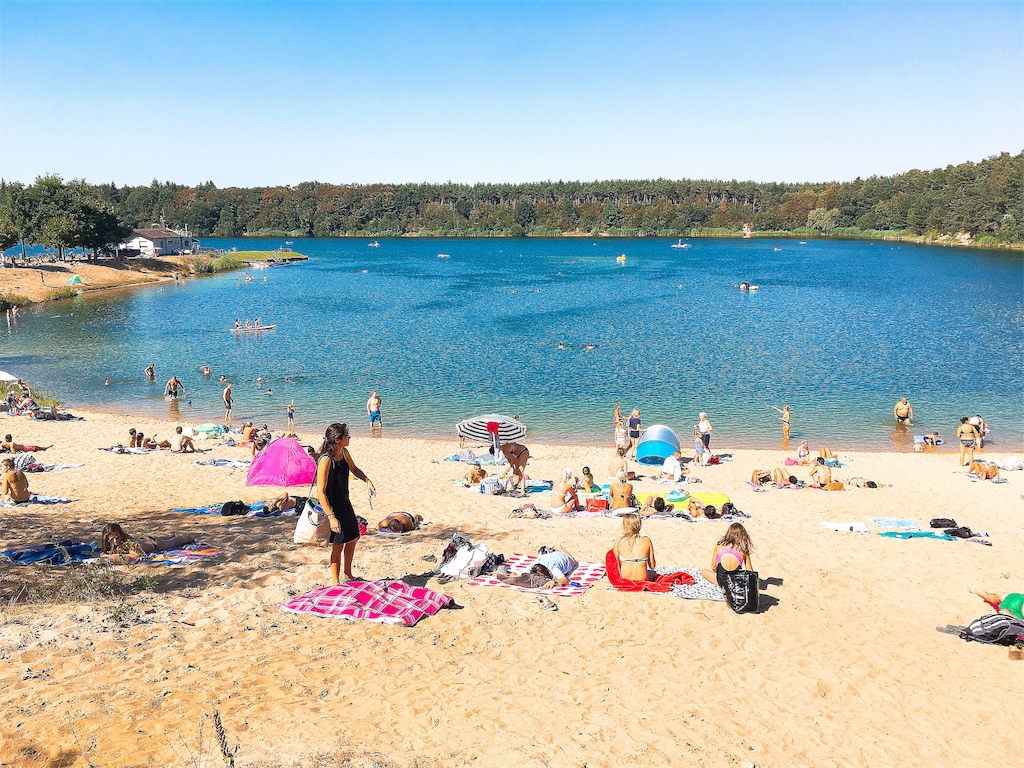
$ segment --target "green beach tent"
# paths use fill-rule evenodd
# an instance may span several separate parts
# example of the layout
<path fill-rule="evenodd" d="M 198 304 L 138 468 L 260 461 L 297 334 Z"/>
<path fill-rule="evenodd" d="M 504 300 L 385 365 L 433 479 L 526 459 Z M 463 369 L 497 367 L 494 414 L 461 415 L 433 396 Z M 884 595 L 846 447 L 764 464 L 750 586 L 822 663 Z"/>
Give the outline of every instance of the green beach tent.
<path fill-rule="evenodd" d="M 77 274 L 67 280 L 67 283 L 71 285 L 77 285 L 84 284 L 80 276 L 81 275 L 77 275 Z"/>

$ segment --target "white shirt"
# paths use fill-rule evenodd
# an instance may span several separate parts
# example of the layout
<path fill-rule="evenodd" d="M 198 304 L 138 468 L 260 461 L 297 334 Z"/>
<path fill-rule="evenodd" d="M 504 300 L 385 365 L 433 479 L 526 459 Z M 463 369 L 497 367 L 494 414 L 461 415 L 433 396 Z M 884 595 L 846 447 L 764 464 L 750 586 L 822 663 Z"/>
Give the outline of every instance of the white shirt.
<path fill-rule="evenodd" d="M 698 424 L 698 431 L 702 434 L 704 434 L 712 432 L 712 426 L 709 421 L 705 418 L 700 420 Z"/>
<path fill-rule="evenodd" d="M 678 482 L 682 475 L 682 469 L 681 462 L 674 456 L 670 456 L 664 460 L 662 471 L 663 475 L 671 476 L 674 481 Z"/>

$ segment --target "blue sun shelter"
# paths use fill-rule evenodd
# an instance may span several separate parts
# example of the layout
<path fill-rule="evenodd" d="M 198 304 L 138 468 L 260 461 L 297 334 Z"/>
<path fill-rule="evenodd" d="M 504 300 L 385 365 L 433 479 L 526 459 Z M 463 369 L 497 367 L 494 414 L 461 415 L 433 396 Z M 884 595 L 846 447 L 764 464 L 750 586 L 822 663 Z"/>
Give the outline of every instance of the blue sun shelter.
<path fill-rule="evenodd" d="M 660 465 L 677 450 L 680 450 L 680 442 L 673 430 L 663 425 L 652 425 L 644 431 L 637 445 L 636 452 L 636 461 L 643 464 L 652 465 Z"/>

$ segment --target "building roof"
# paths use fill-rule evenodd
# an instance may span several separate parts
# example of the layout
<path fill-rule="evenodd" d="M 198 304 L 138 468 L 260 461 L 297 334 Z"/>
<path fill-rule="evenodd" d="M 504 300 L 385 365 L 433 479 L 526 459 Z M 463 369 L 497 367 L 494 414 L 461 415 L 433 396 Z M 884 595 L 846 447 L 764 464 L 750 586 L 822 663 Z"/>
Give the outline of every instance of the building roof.
<path fill-rule="evenodd" d="M 169 229 L 163 228 L 156 229 L 133 229 L 132 236 L 140 236 L 147 239 L 152 240 L 159 238 L 172 238 L 191 237 Z"/>

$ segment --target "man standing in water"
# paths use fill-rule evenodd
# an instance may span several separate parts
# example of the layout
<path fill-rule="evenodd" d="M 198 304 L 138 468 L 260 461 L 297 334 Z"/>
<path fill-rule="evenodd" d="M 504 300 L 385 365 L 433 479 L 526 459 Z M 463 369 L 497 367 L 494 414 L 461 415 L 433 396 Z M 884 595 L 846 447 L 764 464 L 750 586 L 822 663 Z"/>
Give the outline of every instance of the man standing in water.
<path fill-rule="evenodd" d="M 155 380 L 155 364 L 150 364 L 144 369 L 146 378 L 149 382 Z"/>
<path fill-rule="evenodd" d="M 222 395 L 224 404 L 226 410 L 225 415 L 225 421 L 227 422 L 231 420 L 233 407 L 233 402 L 232 393 L 233 383 L 229 381 L 226 381 L 226 385 Z"/>
<path fill-rule="evenodd" d="M 371 431 L 375 428 L 382 429 L 382 423 L 381 410 L 382 400 L 375 390 L 371 391 L 369 399 L 367 400 L 366 407 L 370 423 Z"/>
<path fill-rule="evenodd" d="M 914 414 L 913 408 L 905 395 L 894 405 L 893 412 L 897 420 L 897 425 L 911 424 Z"/>

